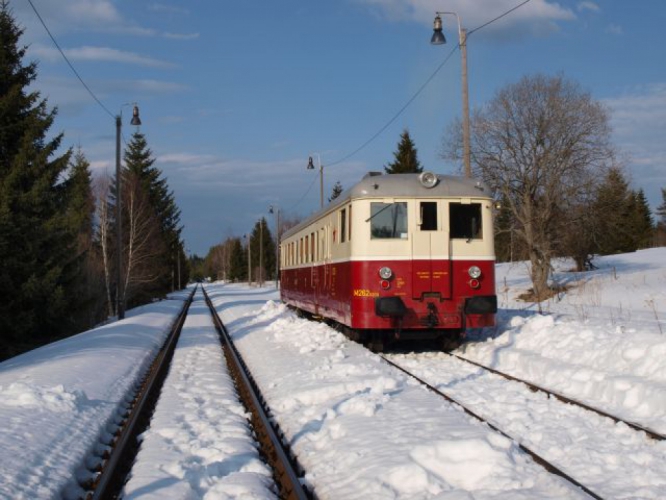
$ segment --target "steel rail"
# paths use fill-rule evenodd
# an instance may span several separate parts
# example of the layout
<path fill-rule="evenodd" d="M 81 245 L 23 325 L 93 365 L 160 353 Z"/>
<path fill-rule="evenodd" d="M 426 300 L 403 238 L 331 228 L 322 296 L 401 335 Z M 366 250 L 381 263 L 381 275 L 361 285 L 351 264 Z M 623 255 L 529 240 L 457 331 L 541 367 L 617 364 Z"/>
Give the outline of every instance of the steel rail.
<path fill-rule="evenodd" d="M 102 465 L 101 474 L 94 480 L 92 494 L 86 497 L 94 500 L 118 498 L 120 494 L 132 460 L 138 449 L 136 437 L 146 428 L 149 419 L 145 418 L 148 411 L 153 408 L 164 382 L 183 325 L 197 288 L 196 285 L 185 303 L 175 322 L 169 335 L 152 362 L 150 367 L 128 416 L 122 426 L 108 458 Z"/>
<path fill-rule="evenodd" d="M 382 355 L 378 354 L 383 361 L 396 368 L 417 381 L 433 392 L 439 395 L 449 402 L 458 406 L 466 413 L 476 419 L 486 424 L 492 429 L 513 442 L 524 452 L 533 458 L 534 461 L 549 472 L 559 476 L 577 487 L 591 497 L 597 500 L 603 500 L 603 498 L 553 464 L 548 461 L 530 449 L 486 419 L 474 412 L 459 401 L 448 395 L 389 359 Z"/>
<path fill-rule="evenodd" d="M 453 353 L 446 353 L 451 356 L 509 380 L 525 384 L 529 388 L 534 392 L 541 392 L 553 397 L 565 403 L 572 404 L 597 414 L 611 419 L 617 423 L 622 423 L 637 431 L 645 432 L 648 437 L 657 440 L 666 440 L 666 436 L 634 422 L 628 421 L 599 409 L 577 400 L 573 399 L 551 390 L 527 381 L 502 372 Z"/>
<path fill-rule="evenodd" d="M 257 385 L 222 322 L 205 289 L 202 287 L 203 293 L 222 343 L 225 357 L 229 367 L 233 374 L 239 392 L 245 403 L 249 408 L 253 417 L 252 422 L 255 432 L 261 439 L 262 450 L 273 468 L 276 482 L 280 490 L 280 498 L 303 500 L 314 498 L 303 486 L 297 473 L 298 465 L 290 456 L 278 435 L 279 431 L 274 426 L 265 408 L 264 400 Z"/>

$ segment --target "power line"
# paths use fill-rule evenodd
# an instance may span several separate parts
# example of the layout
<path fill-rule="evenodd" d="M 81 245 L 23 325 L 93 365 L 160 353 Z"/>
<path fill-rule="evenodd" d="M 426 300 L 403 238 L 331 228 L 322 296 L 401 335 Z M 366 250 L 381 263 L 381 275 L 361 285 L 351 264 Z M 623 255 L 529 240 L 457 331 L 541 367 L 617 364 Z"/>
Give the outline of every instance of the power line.
<path fill-rule="evenodd" d="M 395 115 L 369 139 L 356 149 L 342 158 L 326 165 L 332 166 L 343 162 L 359 152 L 372 142 L 392 124 L 405 110 L 421 93 L 425 88 L 429 84 L 450 58 L 454 52 L 460 48 L 459 42 L 447 56 L 444 60 L 417 91 Z M 530 2 L 532 0 L 526 0 L 519 4 L 493 19 L 468 32 L 467 36 L 482 29 L 506 16 L 521 7 Z"/>
<path fill-rule="evenodd" d="M 526 0 L 521 3 L 510 9 L 502 14 L 491 20 L 476 28 L 475 28 L 468 32 L 468 36 L 475 32 L 480 30 L 497 21 L 502 18 L 521 7 L 530 2 L 532 0 Z"/>
<path fill-rule="evenodd" d="M 319 176 L 314 176 L 313 180 L 308 188 L 304 194 L 299 200 L 298 202 L 297 202 L 289 208 L 289 210 L 293 210 L 295 208 L 302 202 L 309 193 L 318 177 Z"/>
<path fill-rule="evenodd" d="M 326 166 L 332 166 L 342 162 L 354 155 L 363 149 L 373 141 L 393 123 L 405 110 L 421 93 L 448 61 L 451 57 L 458 47 L 454 47 L 448 55 L 430 76 L 421 86 L 417 91 L 389 121 L 376 133 L 369 139 L 355 150 L 344 157 L 329 164 Z"/>
<path fill-rule="evenodd" d="M 104 105 L 96 96 L 84 81 L 77 71 L 71 63 L 57 42 L 44 21 L 31 0 L 27 0 L 41 23 L 56 47 L 70 68 L 84 87 L 96 102 L 101 106 L 103 110 L 113 118 L 116 116 L 108 110 Z"/>

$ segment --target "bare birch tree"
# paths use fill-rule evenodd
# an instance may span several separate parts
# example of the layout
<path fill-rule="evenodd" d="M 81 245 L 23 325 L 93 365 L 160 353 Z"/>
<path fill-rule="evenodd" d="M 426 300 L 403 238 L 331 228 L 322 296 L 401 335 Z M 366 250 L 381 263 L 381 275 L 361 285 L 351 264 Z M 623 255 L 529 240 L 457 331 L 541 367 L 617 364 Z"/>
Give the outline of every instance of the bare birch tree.
<path fill-rule="evenodd" d="M 121 299 L 125 305 L 143 286 L 154 282 L 160 278 L 160 270 L 155 264 L 156 259 L 163 253 L 162 241 L 159 237 L 159 224 L 147 195 L 136 176 L 129 172 L 123 182 L 123 222 L 127 229 L 124 235 L 124 262 L 122 295 Z"/>
<path fill-rule="evenodd" d="M 98 179 L 95 184 L 96 206 L 96 215 L 99 246 L 101 255 L 104 279 L 105 291 L 107 307 L 106 306 L 108 317 L 113 316 L 117 312 L 114 308 L 114 302 L 112 297 L 111 282 L 111 275 L 112 271 L 111 264 L 111 241 L 112 223 L 110 205 L 110 193 L 111 179 L 107 176 L 103 176 Z"/>

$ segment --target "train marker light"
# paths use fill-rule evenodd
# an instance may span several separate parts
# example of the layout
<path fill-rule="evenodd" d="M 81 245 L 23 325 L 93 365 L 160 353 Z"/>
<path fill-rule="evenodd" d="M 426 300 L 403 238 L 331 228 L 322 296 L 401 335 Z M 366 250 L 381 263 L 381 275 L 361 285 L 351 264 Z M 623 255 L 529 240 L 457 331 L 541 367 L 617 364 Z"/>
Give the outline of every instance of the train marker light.
<path fill-rule="evenodd" d="M 390 282 L 387 280 L 382 280 L 380 283 L 382 289 L 384 290 L 388 290 L 390 287 Z"/>
<path fill-rule="evenodd" d="M 437 185 L 439 181 L 437 175 L 431 172 L 422 172 L 418 178 L 422 186 L 427 188 L 431 188 Z"/>
<path fill-rule="evenodd" d="M 469 286 L 474 289 L 478 289 L 480 287 L 480 283 L 479 280 L 475 279 L 471 279 L 469 282 Z"/>
<path fill-rule="evenodd" d="M 469 276 L 474 280 L 478 279 L 481 275 L 481 271 L 479 267 L 477 266 L 471 266 L 468 271 Z"/>
<path fill-rule="evenodd" d="M 390 279 L 393 275 L 392 270 L 388 267 L 382 267 L 379 271 L 379 273 L 380 277 L 384 280 L 386 280 Z"/>

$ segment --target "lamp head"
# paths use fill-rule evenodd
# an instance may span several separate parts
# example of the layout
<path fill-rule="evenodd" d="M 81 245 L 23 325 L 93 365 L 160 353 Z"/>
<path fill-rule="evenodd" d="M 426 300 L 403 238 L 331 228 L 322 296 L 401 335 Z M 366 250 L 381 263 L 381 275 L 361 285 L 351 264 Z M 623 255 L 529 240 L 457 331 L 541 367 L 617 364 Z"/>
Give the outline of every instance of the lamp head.
<path fill-rule="evenodd" d="M 137 105 L 133 105 L 133 116 L 131 121 L 131 125 L 133 125 L 137 126 L 141 125 L 141 121 L 139 115 L 139 109 Z"/>
<path fill-rule="evenodd" d="M 442 28 L 442 21 L 440 16 L 436 15 L 434 22 L 433 34 L 431 38 L 431 44 L 436 45 L 446 44 L 446 39 L 443 33 Z"/>
<path fill-rule="evenodd" d="M 315 169 L 312 156 L 309 156 L 308 165 L 307 164 L 307 169 Z"/>

